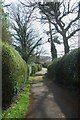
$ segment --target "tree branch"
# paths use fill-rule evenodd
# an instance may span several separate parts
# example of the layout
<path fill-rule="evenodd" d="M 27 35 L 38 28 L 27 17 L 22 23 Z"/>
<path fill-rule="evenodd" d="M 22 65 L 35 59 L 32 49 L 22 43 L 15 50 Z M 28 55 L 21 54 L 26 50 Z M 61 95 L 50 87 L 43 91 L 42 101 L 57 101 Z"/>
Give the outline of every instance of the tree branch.
<path fill-rule="evenodd" d="M 50 21 L 55 27 L 58 33 L 59 32 L 62 36 L 62 31 L 60 30 L 59 29 L 56 23 L 55 23 L 51 21 Z"/>
<path fill-rule="evenodd" d="M 35 44 L 31 50 L 30 51 L 28 55 L 27 56 L 27 61 L 29 57 L 33 51 L 36 47 L 37 46 L 42 45 L 38 43 L 41 41 L 41 37 Z"/>
<path fill-rule="evenodd" d="M 74 20 L 71 21 L 65 29 L 67 32 L 70 27 L 71 27 L 72 23 L 73 23 L 80 18 L 79 17 L 78 15 Z"/>
<path fill-rule="evenodd" d="M 80 30 L 80 28 L 78 28 L 78 29 L 72 32 L 67 38 L 67 40 L 73 36 L 74 34 Z"/>

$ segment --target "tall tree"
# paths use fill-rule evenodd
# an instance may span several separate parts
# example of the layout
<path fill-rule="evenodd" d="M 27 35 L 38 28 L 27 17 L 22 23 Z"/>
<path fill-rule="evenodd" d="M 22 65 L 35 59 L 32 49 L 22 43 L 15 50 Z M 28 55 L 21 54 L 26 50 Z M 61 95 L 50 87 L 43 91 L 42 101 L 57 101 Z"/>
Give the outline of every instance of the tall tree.
<path fill-rule="evenodd" d="M 78 10 L 78 6 L 73 5 L 72 7 L 70 3 L 72 1 L 70 0 L 66 2 L 63 0 L 61 3 L 59 2 L 52 3 L 46 2 L 46 4 L 39 4 L 39 7 L 46 16 L 49 17 L 50 21 L 54 26 L 58 33 L 60 33 L 61 36 L 62 34 L 64 47 L 65 54 L 69 52 L 69 46 L 68 41 L 76 32 L 80 30 L 80 27 L 79 29 L 77 25 L 76 27 L 76 24 L 79 18 Z M 72 15 L 75 14 L 74 18 L 73 16 L 72 19 L 68 20 L 67 18 L 67 23 L 65 20 L 67 16 L 68 18 Z"/>
<path fill-rule="evenodd" d="M 34 49 L 39 45 L 41 45 L 41 38 L 40 38 L 36 35 L 35 34 L 33 31 L 32 27 L 31 29 L 32 16 L 31 18 L 34 8 L 32 9 L 27 9 L 20 4 L 16 5 L 17 6 L 13 5 L 12 6 L 9 10 L 11 14 L 10 14 L 11 16 L 13 33 L 12 32 L 14 39 L 14 43 L 16 47 L 16 48 L 20 53 L 24 60 L 27 62 L 34 52 Z"/>
<path fill-rule="evenodd" d="M 71 37 L 73 37 L 80 29 L 79 27 L 78 29 L 78 24 L 77 24 L 79 17 L 78 2 L 77 4 L 75 3 L 73 4 L 72 2 L 74 1 L 70 0 L 66 0 L 68 1 L 62 0 L 59 1 L 61 2 L 47 2 L 42 4 L 41 2 L 35 2 L 31 1 L 27 3 L 29 4 L 25 4 L 26 7 L 35 7 L 35 6 L 39 8 L 44 14 L 45 15 L 47 16 L 45 17 L 49 17 L 50 21 L 54 26 L 57 32 L 62 36 L 63 40 L 65 54 L 69 52 L 69 43 L 68 43 Z M 22 4 L 24 4 L 23 2 Z"/>
<path fill-rule="evenodd" d="M 50 30 L 49 34 L 50 32 L 50 37 L 48 41 L 51 43 L 51 50 L 52 60 L 56 58 L 57 58 L 57 52 L 53 39 L 52 33 L 51 24 L 49 20 L 48 19 L 49 25 L 49 32 Z"/>
<path fill-rule="evenodd" d="M 47 35 L 49 36 L 48 41 L 50 44 L 51 48 L 51 52 L 52 60 L 56 58 L 57 58 L 57 50 L 55 44 L 55 43 L 60 44 L 62 43 L 59 41 L 57 36 L 52 36 L 56 34 L 56 32 L 55 30 L 53 34 L 51 23 L 48 16 L 47 18 L 42 12 L 43 11 L 40 11 L 41 17 L 42 15 L 41 20 L 41 24 L 42 22 L 46 23 L 46 21 L 49 25 L 49 31 L 47 31 L 45 30 Z"/>

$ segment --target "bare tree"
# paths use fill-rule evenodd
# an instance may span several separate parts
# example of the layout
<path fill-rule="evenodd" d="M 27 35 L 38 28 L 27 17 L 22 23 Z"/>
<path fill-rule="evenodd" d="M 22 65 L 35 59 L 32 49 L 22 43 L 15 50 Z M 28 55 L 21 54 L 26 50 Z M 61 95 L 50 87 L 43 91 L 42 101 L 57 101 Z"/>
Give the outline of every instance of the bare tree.
<path fill-rule="evenodd" d="M 40 38 L 36 35 L 35 34 L 33 31 L 32 27 L 31 29 L 32 15 L 34 8 L 27 9 L 20 4 L 17 5 L 12 5 L 9 9 L 11 22 L 12 26 L 11 31 L 12 29 L 12 33 L 14 40 L 14 42 L 13 43 L 15 47 L 19 52 L 23 58 L 26 62 L 28 61 L 30 56 L 32 56 L 33 53 L 34 55 L 34 49 L 39 45 L 41 45 L 41 38 Z"/>
<path fill-rule="evenodd" d="M 52 60 L 56 58 L 57 58 L 57 52 L 53 39 L 52 33 L 51 24 L 49 20 L 48 19 L 49 23 L 49 28 L 50 32 L 49 30 L 50 35 L 50 39 L 49 37 L 48 42 L 52 43 L 51 44 L 51 50 Z"/>
<path fill-rule="evenodd" d="M 54 3 L 56 4 L 52 3 L 46 3 L 45 5 L 41 5 L 40 3 L 39 7 L 40 5 L 40 8 L 44 14 L 50 18 L 50 21 L 54 26 L 57 31 L 57 32 L 61 34 L 63 38 L 64 48 L 65 54 L 69 52 L 69 46 L 68 41 L 76 32 L 80 30 L 80 27 L 79 29 L 76 25 L 77 20 L 78 22 L 79 17 L 78 10 L 78 6 L 70 6 L 70 0 L 69 1 L 65 3 L 63 0 L 62 3 Z M 68 21 L 68 23 L 65 22 L 65 20 L 67 16 L 70 17 L 70 15 L 76 14 L 75 13 L 77 14 L 69 20 L 71 21 Z M 71 30 L 72 26 L 74 28 Z M 73 26 L 76 26 L 75 29 Z M 61 12 L 60 10 L 61 8 Z"/>
<path fill-rule="evenodd" d="M 38 1 L 37 3 L 36 1 L 32 2 L 30 0 L 30 3 L 29 1 L 27 5 L 25 4 L 26 7 L 34 7 L 34 6 L 39 8 L 44 14 L 44 16 L 45 14 L 47 18 L 48 17 L 50 21 L 54 26 L 58 33 L 63 37 L 63 41 L 65 54 L 69 52 L 69 43 L 68 43 L 70 38 L 74 36 L 80 29 L 79 27 L 78 29 L 78 25 L 77 22 L 78 24 L 79 14 L 78 3 L 72 3 L 72 0 L 66 0 L 68 1 L 62 0 L 60 0 L 60 2 L 47 2 L 44 4 L 43 4 L 40 2 Z M 24 4 L 23 2 L 22 4 Z"/>
<path fill-rule="evenodd" d="M 55 29 L 54 34 L 53 31 L 50 20 L 49 21 L 49 17 L 45 16 L 42 11 L 40 11 L 41 17 L 41 24 L 43 21 L 45 25 L 47 21 L 48 25 L 49 23 L 49 31 L 45 30 L 47 32 L 44 32 L 48 35 L 49 39 L 48 37 L 48 43 L 49 41 L 51 48 L 51 52 L 52 60 L 53 62 L 53 59 L 57 58 L 57 50 L 55 44 L 55 43 L 60 44 L 62 43 L 59 41 L 57 36 L 53 36 L 57 34 L 55 33 L 57 33 Z"/>

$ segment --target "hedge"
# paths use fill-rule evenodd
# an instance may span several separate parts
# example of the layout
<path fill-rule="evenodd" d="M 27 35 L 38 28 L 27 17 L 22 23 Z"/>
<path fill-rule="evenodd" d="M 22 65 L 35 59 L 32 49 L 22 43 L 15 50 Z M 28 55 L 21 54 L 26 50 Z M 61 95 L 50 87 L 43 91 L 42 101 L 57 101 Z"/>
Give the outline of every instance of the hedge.
<path fill-rule="evenodd" d="M 31 65 L 28 64 L 28 71 L 30 77 L 31 75 L 32 69 Z"/>
<path fill-rule="evenodd" d="M 41 64 L 37 64 L 37 70 L 40 71 L 42 70 L 42 68 Z"/>
<path fill-rule="evenodd" d="M 28 73 L 29 75 L 28 71 L 28 67 L 26 63 L 25 62 L 14 48 L 6 43 L 7 44 L 3 43 L 2 46 L 2 107 L 4 107 L 9 104 L 11 103 L 12 99 L 14 96 L 14 95 L 18 94 L 18 93 L 23 85 L 27 82 L 28 78 Z"/>
<path fill-rule="evenodd" d="M 28 65 L 29 71 L 29 75 L 32 76 L 33 75 L 37 72 L 42 70 L 42 66 L 39 64 L 31 63 L 33 64 Z"/>
<path fill-rule="evenodd" d="M 78 49 L 73 50 L 71 53 L 65 55 L 61 58 L 59 59 L 55 59 L 48 67 L 48 76 L 51 76 L 51 78 L 55 77 L 56 81 L 62 84 L 67 86 L 78 87 L 78 86 L 80 83 L 80 78 L 79 80 L 80 76 L 80 72 L 78 75 L 78 71 L 80 71 L 80 48 Z"/>
<path fill-rule="evenodd" d="M 53 78 L 54 81 L 56 76 L 55 75 L 55 70 L 57 63 L 59 60 L 58 58 L 55 58 L 53 61 L 48 64 L 47 70 L 48 76 L 49 78 Z"/>

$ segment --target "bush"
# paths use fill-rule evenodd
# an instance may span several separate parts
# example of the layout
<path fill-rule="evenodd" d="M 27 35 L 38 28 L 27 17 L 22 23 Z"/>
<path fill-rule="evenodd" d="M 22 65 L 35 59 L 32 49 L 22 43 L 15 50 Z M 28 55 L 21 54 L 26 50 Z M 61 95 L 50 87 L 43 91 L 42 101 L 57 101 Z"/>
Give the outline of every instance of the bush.
<path fill-rule="evenodd" d="M 2 48 L 2 101 L 3 99 L 2 104 L 2 106 L 5 107 L 6 105 L 7 103 L 7 105 L 11 103 L 13 96 L 17 94 L 20 90 L 22 86 L 22 85 L 26 83 L 28 79 L 28 71 L 27 67 L 28 69 L 27 65 L 18 53 L 13 47 L 3 43 Z"/>
<path fill-rule="evenodd" d="M 79 59 L 77 61 L 78 61 L 76 67 L 77 67 L 77 73 L 78 73 L 78 85 L 80 85 L 80 48 L 78 49 L 78 57 L 77 58 Z M 78 87 L 79 87 L 79 86 Z"/>
<path fill-rule="evenodd" d="M 39 72 L 40 70 L 41 72 L 42 68 L 41 64 L 37 64 L 37 68 Z"/>
<path fill-rule="evenodd" d="M 43 68 L 47 68 L 47 63 L 43 63 L 42 66 Z"/>
<path fill-rule="evenodd" d="M 28 64 L 28 71 L 29 77 L 31 75 L 32 69 L 31 65 Z"/>
<path fill-rule="evenodd" d="M 38 71 L 42 70 L 42 66 L 40 64 L 36 64 L 34 63 L 29 66 L 30 68 L 29 67 L 30 71 L 30 75 L 32 75 L 36 73 Z"/>
<path fill-rule="evenodd" d="M 78 83 L 78 73 L 77 69 L 78 55 L 78 49 L 75 50 L 68 54 L 63 56 L 59 62 L 57 63 L 56 70 L 56 80 L 61 83 L 65 85 L 76 86 Z"/>
<path fill-rule="evenodd" d="M 49 63 L 47 69 L 48 77 L 51 78 L 55 80 L 56 75 L 55 77 L 55 71 L 57 63 L 59 60 L 60 59 L 56 58 L 51 62 Z"/>
<path fill-rule="evenodd" d="M 78 87 L 78 86 L 80 83 L 80 73 L 77 71 L 80 71 L 80 48 L 78 49 L 73 50 L 71 53 L 65 55 L 61 58 L 59 59 L 55 59 L 48 67 L 48 76 L 52 77 L 50 78 L 55 78 L 57 82 L 58 82 L 64 85 L 68 86 L 72 87 L 70 86 L 74 87 Z"/>
<path fill-rule="evenodd" d="M 38 70 L 37 66 L 34 62 L 34 64 L 31 64 L 31 74 L 29 75 L 31 75 L 35 74 Z"/>

